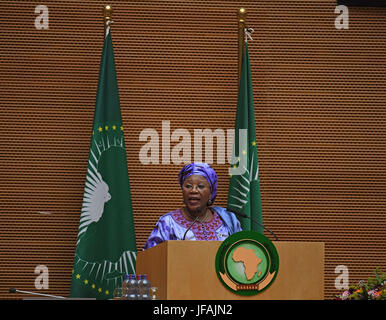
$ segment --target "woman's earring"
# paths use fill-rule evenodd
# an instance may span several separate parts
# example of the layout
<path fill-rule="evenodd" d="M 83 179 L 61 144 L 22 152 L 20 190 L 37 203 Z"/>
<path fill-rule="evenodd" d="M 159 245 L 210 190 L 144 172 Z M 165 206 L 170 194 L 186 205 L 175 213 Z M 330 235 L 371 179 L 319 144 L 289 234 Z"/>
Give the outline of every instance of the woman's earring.
<path fill-rule="evenodd" d="M 207 206 L 211 206 L 213 204 L 212 200 L 209 199 L 207 203 Z"/>

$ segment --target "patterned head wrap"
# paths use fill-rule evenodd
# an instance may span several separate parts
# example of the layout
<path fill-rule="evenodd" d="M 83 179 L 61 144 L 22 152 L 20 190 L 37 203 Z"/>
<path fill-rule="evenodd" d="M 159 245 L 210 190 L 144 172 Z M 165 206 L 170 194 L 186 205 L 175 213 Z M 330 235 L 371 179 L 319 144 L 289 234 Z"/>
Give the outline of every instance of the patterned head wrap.
<path fill-rule="evenodd" d="M 184 182 L 189 176 L 194 175 L 200 175 L 205 177 L 208 182 L 210 186 L 211 194 L 211 202 L 213 203 L 215 198 L 217 194 L 217 190 L 218 178 L 215 169 L 211 168 L 209 164 L 205 163 L 194 162 L 183 167 L 180 171 L 178 175 L 181 188 Z"/>

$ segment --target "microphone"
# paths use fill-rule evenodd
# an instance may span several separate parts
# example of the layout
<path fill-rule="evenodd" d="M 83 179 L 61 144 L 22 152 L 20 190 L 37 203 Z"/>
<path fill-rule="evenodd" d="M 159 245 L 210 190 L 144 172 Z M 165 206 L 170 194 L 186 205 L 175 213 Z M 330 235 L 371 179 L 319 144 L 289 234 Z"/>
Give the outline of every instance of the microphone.
<path fill-rule="evenodd" d="M 58 296 L 46 294 L 39 293 L 27 291 L 24 291 L 13 288 L 10 288 L 9 291 L 11 293 L 20 293 L 32 295 L 47 297 L 57 299 L 68 299 L 62 296 Z"/>
<path fill-rule="evenodd" d="M 199 217 L 199 215 L 201 212 L 201 207 L 197 207 L 196 212 L 197 212 L 197 216 L 193 222 L 189 227 L 184 234 L 182 241 L 183 239 L 184 241 L 187 233 L 197 221 Z"/>
<path fill-rule="evenodd" d="M 269 229 L 259 222 L 258 222 L 247 215 L 246 214 L 233 209 L 227 208 L 226 209 L 226 210 L 231 212 L 240 217 L 249 219 L 250 220 L 260 226 L 264 228 L 263 229 L 267 231 L 272 235 L 273 235 L 276 241 L 278 241 L 278 239 L 274 232 Z"/>

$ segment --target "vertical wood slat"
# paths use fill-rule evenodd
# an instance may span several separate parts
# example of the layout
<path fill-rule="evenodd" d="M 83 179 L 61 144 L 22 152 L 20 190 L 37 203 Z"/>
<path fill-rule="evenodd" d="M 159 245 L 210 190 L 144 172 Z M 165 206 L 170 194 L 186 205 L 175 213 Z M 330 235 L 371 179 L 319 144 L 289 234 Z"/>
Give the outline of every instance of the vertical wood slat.
<path fill-rule="evenodd" d="M 139 133 L 146 128 L 154 128 L 162 136 L 161 124 L 164 119 L 170 121 L 171 129 L 185 128 L 193 135 L 194 129 L 228 129 L 234 126 L 237 92 L 237 10 L 241 7 L 248 9 L 248 25 L 254 28 L 253 40 L 249 45 L 253 81 L 264 222 L 283 241 L 324 241 L 326 245 L 325 298 L 332 298 L 334 293 L 335 267 L 343 264 L 349 268 L 351 283 L 368 278 L 377 265 L 386 269 L 385 243 L 386 141 L 385 8 L 349 8 L 349 30 L 335 30 L 335 1 L 187 1 L 163 1 L 109 2 L 114 10 L 112 30 L 125 135 L 137 241 L 139 251 L 159 216 L 181 205 L 181 197 L 176 175 L 182 164 L 142 165 L 138 156 L 144 142 L 139 142 Z M 42 264 L 50 268 L 49 289 L 43 292 L 68 296 L 88 156 L 103 35 L 103 3 L 95 0 L 79 1 L 45 1 L 49 11 L 49 30 L 38 30 L 34 27 L 36 2 L 26 1 L 4 5 L 0 33 L 0 93 L 2 133 L 0 143 L 0 298 L 18 298 L 7 293 L 9 287 L 34 291 L 35 267 Z M 217 204 L 225 206 L 228 186 L 227 165 L 218 164 L 214 158 L 220 181 Z"/>

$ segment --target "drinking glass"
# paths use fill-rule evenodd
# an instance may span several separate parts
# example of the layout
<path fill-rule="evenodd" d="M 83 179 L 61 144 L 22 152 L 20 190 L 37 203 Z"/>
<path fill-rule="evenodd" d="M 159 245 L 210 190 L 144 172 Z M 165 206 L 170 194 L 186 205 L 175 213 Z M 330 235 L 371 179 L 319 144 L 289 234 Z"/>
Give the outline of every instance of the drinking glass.
<path fill-rule="evenodd" d="M 158 289 L 158 287 L 152 287 L 150 288 L 151 292 L 151 300 L 157 300 L 156 292 Z"/>
<path fill-rule="evenodd" d="M 118 287 L 114 289 L 113 295 L 113 299 L 116 300 L 121 300 L 123 296 L 123 291 L 121 287 Z"/>

